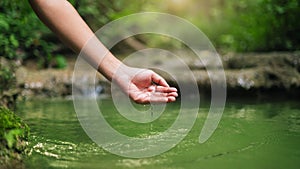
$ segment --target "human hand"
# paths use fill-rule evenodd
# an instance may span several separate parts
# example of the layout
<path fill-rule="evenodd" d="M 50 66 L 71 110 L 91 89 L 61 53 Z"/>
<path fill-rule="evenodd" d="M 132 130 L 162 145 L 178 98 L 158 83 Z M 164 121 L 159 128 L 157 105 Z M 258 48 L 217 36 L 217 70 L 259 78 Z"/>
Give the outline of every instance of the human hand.
<path fill-rule="evenodd" d="M 157 103 L 162 103 L 171 102 L 175 101 L 177 96 L 178 96 L 177 89 L 173 87 L 169 87 L 169 86 L 165 80 L 160 76 L 151 70 L 146 69 L 142 69 L 127 67 L 123 72 L 122 74 L 117 73 L 115 76 L 115 79 L 118 84 L 122 89 L 131 99 L 137 103 L 141 103 L 142 104 L 154 102 Z"/>

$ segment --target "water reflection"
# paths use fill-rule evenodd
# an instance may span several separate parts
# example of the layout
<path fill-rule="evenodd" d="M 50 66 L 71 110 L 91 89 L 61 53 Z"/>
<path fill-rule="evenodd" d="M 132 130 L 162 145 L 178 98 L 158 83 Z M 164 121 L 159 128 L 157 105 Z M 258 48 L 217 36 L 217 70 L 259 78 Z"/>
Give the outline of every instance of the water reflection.
<path fill-rule="evenodd" d="M 26 161 L 27 168 L 88 168 L 108 168 L 112 169 L 127 168 L 155 168 L 159 169 L 172 168 L 212 168 L 217 169 L 232 168 L 236 168 L 237 164 L 240 168 L 282 168 L 297 169 L 300 164 L 300 105 L 296 102 L 257 102 L 253 103 L 241 102 L 228 102 L 222 119 L 216 131 L 210 139 L 205 144 L 199 144 L 198 139 L 199 133 L 206 118 L 209 105 L 205 105 L 199 111 L 196 122 L 194 126 L 185 139 L 174 148 L 167 152 L 151 158 L 137 159 L 124 158 L 109 153 L 104 150 L 91 141 L 82 129 L 78 121 L 72 105 L 72 101 L 62 100 L 35 100 L 23 102 L 19 104 L 19 108 L 20 116 L 27 121 L 31 128 L 31 138 L 30 144 L 32 148 L 31 154 Z M 133 122 L 127 121 L 113 109 L 112 101 L 109 99 L 105 99 L 98 102 L 106 110 L 103 115 L 110 124 L 117 130 L 132 137 L 149 137 L 165 130 L 172 124 L 178 113 L 176 113 L 180 106 L 179 104 L 170 104 L 161 117 L 152 123 L 152 128 L 147 124 L 136 124 Z M 175 135 L 181 132 L 180 129 L 172 132 Z M 119 146 L 117 141 L 111 145 Z M 273 161 L 281 161 L 279 164 Z"/>

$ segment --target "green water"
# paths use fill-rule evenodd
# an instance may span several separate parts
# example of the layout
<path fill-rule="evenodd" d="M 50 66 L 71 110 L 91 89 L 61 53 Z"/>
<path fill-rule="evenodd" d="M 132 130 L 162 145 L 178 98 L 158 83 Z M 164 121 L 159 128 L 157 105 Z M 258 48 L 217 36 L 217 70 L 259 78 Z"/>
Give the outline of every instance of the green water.
<path fill-rule="evenodd" d="M 18 108 L 20 116 L 28 123 L 31 128 L 31 136 L 30 141 L 31 153 L 25 162 L 28 169 L 43 168 L 63 168 L 88 169 L 92 168 L 119 169 L 125 168 L 162 169 L 233 169 L 237 168 L 250 169 L 296 169 L 300 168 L 300 105 L 297 101 L 265 102 L 246 101 L 240 102 L 232 101 L 227 103 L 222 119 L 217 129 L 211 138 L 206 142 L 202 144 L 198 144 L 198 138 L 209 108 L 209 104 L 202 104 L 195 125 L 185 139 L 172 149 L 160 155 L 151 158 L 133 159 L 121 157 L 107 152 L 90 140 L 81 127 L 77 119 L 71 100 L 36 100 L 20 103 Z M 116 129 L 122 133 L 133 137 L 143 135 L 151 135 L 166 130 L 172 123 L 178 114 L 178 111 L 180 107 L 178 103 L 168 104 L 166 111 L 161 117 L 154 122 L 149 124 L 136 124 L 125 120 L 116 112 L 110 99 L 101 99 L 98 104 L 105 110 L 103 113 L 108 122 Z"/>

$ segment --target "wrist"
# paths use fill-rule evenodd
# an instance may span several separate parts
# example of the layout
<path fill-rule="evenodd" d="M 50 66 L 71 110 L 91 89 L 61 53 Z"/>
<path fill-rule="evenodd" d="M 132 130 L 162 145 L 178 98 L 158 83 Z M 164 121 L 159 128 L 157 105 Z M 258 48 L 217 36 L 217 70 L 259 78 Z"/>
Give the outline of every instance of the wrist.
<path fill-rule="evenodd" d="M 127 74 L 129 67 L 124 64 L 119 60 L 115 57 L 113 55 L 111 52 L 107 52 L 109 53 L 103 58 L 98 66 L 98 72 L 102 74 L 110 81 L 114 78 L 118 77 L 117 76 L 117 74 L 121 74 L 122 75 Z"/>

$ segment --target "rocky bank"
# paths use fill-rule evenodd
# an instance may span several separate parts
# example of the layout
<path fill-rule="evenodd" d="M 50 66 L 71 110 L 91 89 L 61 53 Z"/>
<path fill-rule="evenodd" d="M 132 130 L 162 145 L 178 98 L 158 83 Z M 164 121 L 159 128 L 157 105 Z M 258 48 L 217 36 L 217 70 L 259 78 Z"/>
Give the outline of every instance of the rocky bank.
<path fill-rule="evenodd" d="M 241 97 L 272 97 L 277 94 L 281 97 L 294 98 L 299 98 L 300 94 L 300 52 L 274 52 L 270 53 L 244 53 L 240 54 L 232 53 L 226 54 L 221 57 L 223 66 L 225 72 L 227 87 L 227 93 L 228 97 L 234 96 Z M 75 56 L 74 59 L 69 60 L 67 69 L 44 69 L 46 70 L 33 69 L 29 66 L 22 67 L 18 68 L 16 75 L 17 79 L 17 84 L 22 91 L 22 96 L 44 96 L 48 97 L 67 96 L 71 95 L 72 89 L 72 77 L 75 60 Z M 200 59 L 196 57 L 181 57 L 192 72 L 197 82 L 199 88 L 201 92 L 209 94 L 210 92 L 210 80 L 206 70 L 209 65 L 209 61 L 204 60 L 200 61 Z M 170 68 L 169 70 L 180 71 L 178 62 L 171 56 L 157 57 L 153 56 L 150 60 L 147 60 L 147 64 L 143 64 L 143 60 L 134 59 L 127 62 L 128 65 L 155 65 L 159 67 Z M 103 76 L 99 75 L 95 82 L 102 89 L 97 92 L 102 93 L 110 93 L 109 83 Z M 169 83 L 176 86 L 177 84 L 175 80 L 162 72 L 163 75 Z M 182 52 L 176 52 L 179 57 L 182 56 L 193 55 L 192 53 Z M 91 78 L 88 71 L 85 74 L 86 78 Z M 184 71 L 182 77 L 185 78 Z"/>
<path fill-rule="evenodd" d="M 14 62 L 10 62 L 0 57 L 0 169 L 15 169 L 24 168 L 23 158 L 27 151 L 27 144 L 29 132 L 29 128 L 19 117 L 15 115 L 15 113 L 11 111 L 15 109 L 17 97 L 21 92 L 16 84 L 15 70 L 16 66 Z"/>

